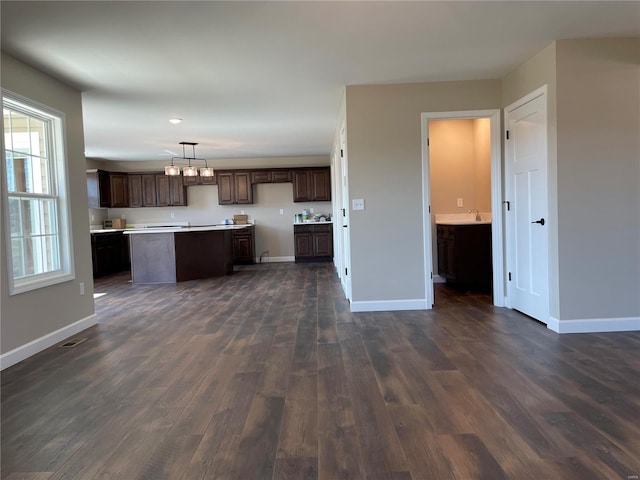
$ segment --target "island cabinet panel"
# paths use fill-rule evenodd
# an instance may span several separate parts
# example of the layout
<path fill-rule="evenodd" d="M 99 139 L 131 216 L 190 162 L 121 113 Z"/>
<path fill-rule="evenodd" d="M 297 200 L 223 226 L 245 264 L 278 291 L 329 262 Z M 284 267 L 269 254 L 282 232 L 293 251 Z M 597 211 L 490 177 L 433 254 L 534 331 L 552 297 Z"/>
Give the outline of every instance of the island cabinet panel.
<path fill-rule="evenodd" d="M 171 283 L 176 283 L 176 252 L 173 233 L 155 233 L 149 234 L 130 235 L 132 282 L 138 284 Z"/>
<path fill-rule="evenodd" d="M 253 204 L 253 194 L 251 180 L 251 171 L 216 171 L 218 188 L 218 202 L 221 205 L 248 204 Z"/>
<path fill-rule="evenodd" d="M 294 170 L 292 173 L 294 202 L 327 201 L 331 201 L 331 188 L 330 169 L 328 168 Z"/>
<path fill-rule="evenodd" d="M 137 284 L 171 283 L 227 275 L 233 273 L 233 258 L 231 234 L 231 229 L 211 229 L 213 230 L 195 231 L 160 232 L 142 233 L 128 232 L 131 248 L 131 263 L 132 283 Z"/>
<path fill-rule="evenodd" d="M 255 264 L 255 252 L 254 229 L 253 225 L 242 229 L 233 230 L 232 236 L 233 246 L 233 264 Z"/>
<path fill-rule="evenodd" d="M 231 274 L 233 270 L 233 257 L 231 231 L 205 231 L 201 232 L 175 233 L 176 282 L 206 278 Z"/>
<path fill-rule="evenodd" d="M 447 283 L 455 287 L 486 292 L 491 292 L 492 280 L 491 224 L 481 224 L 477 225 L 437 225 L 437 239 L 438 273 L 446 279 Z"/>
<path fill-rule="evenodd" d="M 332 224 L 303 224 L 301 225 L 294 225 L 294 234 L 295 260 L 297 263 L 310 262 L 323 262 L 332 261 L 333 257 L 333 233 Z"/>

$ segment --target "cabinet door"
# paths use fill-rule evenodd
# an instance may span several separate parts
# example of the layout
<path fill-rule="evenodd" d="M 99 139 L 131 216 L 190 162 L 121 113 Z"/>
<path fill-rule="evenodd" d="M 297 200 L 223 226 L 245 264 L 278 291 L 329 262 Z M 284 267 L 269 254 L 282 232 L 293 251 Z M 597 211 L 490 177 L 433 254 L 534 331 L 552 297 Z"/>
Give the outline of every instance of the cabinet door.
<path fill-rule="evenodd" d="M 112 173 L 109 174 L 109 178 L 111 197 L 111 208 L 119 208 L 128 207 L 128 189 L 127 174 Z"/>
<path fill-rule="evenodd" d="M 174 178 L 169 176 L 159 174 L 154 176 L 155 181 L 156 193 L 156 206 L 161 207 L 165 207 L 170 205 L 170 193 L 169 178 Z"/>
<path fill-rule="evenodd" d="M 197 183 L 204 185 L 215 185 L 216 183 L 216 177 L 215 172 L 212 177 L 200 177 L 202 176 L 196 177 L 199 179 Z M 184 177 L 187 178 L 189 177 Z"/>
<path fill-rule="evenodd" d="M 142 175 L 138 174 L 128 174 L 128 187 L 129 191 L 128 195 L 129 201 L 129 207 L 134 208 L 141 207 L 143 203 L 142 196 Z"/>
<path fill-rule="evenodd" d="M 309 171 L 303 170 L 305 171 L 293 171 L 292 177 L 293 181 L 293 202 L 304 202 L 311 201 L 310 180 Z"/>
<path fill-rule="evenodd" d="M 156 174 L 141 174 L 142 194 L 142 206 L 146 207 L 157 206 L 157 197 Z"/>
<path fill-rule="evenodd" d="M 186 188 L 184 185 L 180 176 L 169 176 L 170 202 L 170 206 L 187 206 L 187 201 Z"/>
<path fill-rule="evenodd" d="M 271 173 L 271 179 L 272 183 L 288 183 L 292 181 L 292 177 L 291 170 L 287 169 L 285 170 L 273 170 Z"/>
<path fill-rule="evenodd" d="M 310 257 L 314 256 L 313 249 L 313 233 L 294 233 L 295 247 L 295 257 Z"/>
<path fill-rule="evenodd" d="M 314 245 L 314 256 L 333 256 L 332 241 L 332 236 L 331 232 L 315 232 L 313 241 Z"/>
<path fill-rule="evenodd" d="M 253 260 L 252 249 L 252 242 L 250 236 L 234 236 L 233 239 L 234 263 L 246 263 Z"/>
<path fill-rule="evenodd" d="M 272 175 L 270 171 L 262 170 L 251 171 L 251 183 L 255 184 L 260 183 L 272 183 Z"/>
<path fill-rule="evenodd" d="M 98 170 L 98 187 L 99 207 L 112 207 L 111 194 L 111 189 L 110 176 L 109 172 Z"/>
<path fill-rule="evenodd" d="M 216 172 L 218 188 L 218 203 L 221 205 L 227 205 L 234 204 L 235 198 L 233 172 Z"/>
<path fill-rule="evenodd" d="M 312 193 L 312 201 L 331 201 L 331 192 L 330 169 L 324 169 L 322 170 L 314 170 L 310 172 L 310 176 Z"/>
<path fill-rule="evenodd" d="M 181 176 L 176 178 L 181 178 L 184 186 L 189 186 L 202 184 L 200 180 L 202 178 L 199 176 L 185 176 L 179 175 Z"/>
<path fill-rule="evenodd" d="M 251 176 L 250 172 L 235 172 L 234 175 L 235 197 L 235 204 L 252 204 L 253 200 L 252 193 Z"/>

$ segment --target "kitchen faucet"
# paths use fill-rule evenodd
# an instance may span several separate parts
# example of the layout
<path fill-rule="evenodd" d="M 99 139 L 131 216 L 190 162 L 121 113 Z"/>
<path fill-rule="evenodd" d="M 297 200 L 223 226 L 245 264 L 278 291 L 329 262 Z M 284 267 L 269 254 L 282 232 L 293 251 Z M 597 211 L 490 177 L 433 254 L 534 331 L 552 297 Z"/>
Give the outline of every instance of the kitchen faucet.
<path fill-rule="evenodd" d="M 467 212 L 470 213 L 476 212 L 475 220 L 476 221 L 481 221 L 481 216 L 478 209 L 471 209 Z"/>

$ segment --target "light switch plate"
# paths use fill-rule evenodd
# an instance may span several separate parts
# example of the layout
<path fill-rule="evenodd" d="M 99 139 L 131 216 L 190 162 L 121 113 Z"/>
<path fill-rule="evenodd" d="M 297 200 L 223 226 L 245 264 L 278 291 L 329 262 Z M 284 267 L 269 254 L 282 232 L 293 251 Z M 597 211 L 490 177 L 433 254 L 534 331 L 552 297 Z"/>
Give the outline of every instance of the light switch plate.
<path fill-rule="evenodd" d="M 357 210 L 365 210 L 365 200 L 363 199 L 352 199 L 352 210 L 356 211 Z"/>

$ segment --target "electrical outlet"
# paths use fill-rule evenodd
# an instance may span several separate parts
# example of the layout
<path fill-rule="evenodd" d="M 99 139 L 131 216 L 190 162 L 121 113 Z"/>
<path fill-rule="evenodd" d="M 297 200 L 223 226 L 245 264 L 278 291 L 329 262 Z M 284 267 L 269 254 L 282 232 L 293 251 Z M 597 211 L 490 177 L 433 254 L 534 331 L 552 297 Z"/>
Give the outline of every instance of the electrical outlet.
<path fill-rule="evenodd" d="M 279 211 L 280 215 L 284 215 L 284 209 L 280 209 Z"/>
<path fill-rule="evenodd" d="M 314 212 L 314 208 L 312 207 L 310 207 L 310 213 L 313 214 Z"/>
<path fill-rule="evenodd" d="M 85 293 L 85 283 L 81 282 L 80 284 L 79 282 L 80 295 L 84 295 Z"/>
<path fill-rule="evenodd" d="M 463 198 L 458 198 L 457 201 L 457 207 L 463 207 Z"/>
<path fill-rule="evenodd" d="M 245 210 L 243 209 L 241 209 L 240 212 L 241 215 L 244 215 L 245 214 Z"/>
<path fill-rule="evenodd" d="M 90 219 L 92 224 L 93 223 L 95 222 L 95 215 L 91 214 Z"/>
<path fill-rule="evenodd" d="M 170 217 L 171 219 L 175 219 L 175 214 L 174 212 L 170 212 Z"/>
<path fill-rule="evenodd" d="M 121 219 L 123 220 L 127 219 L 126 218 L 125 214 L 121 214 Z"/>

